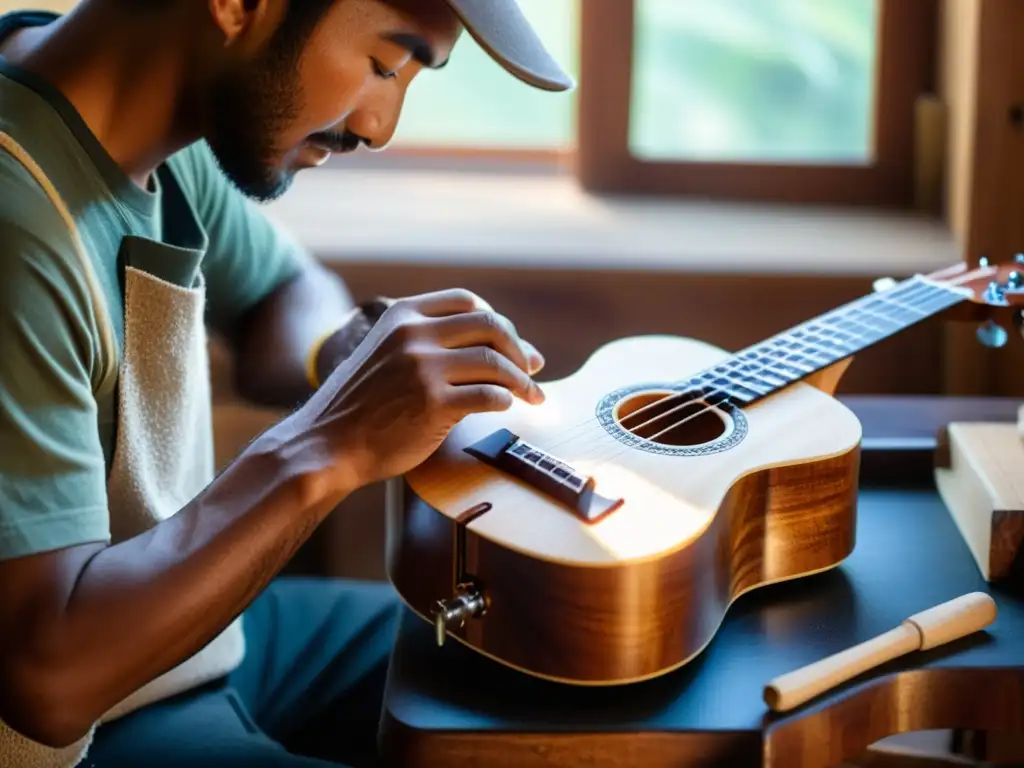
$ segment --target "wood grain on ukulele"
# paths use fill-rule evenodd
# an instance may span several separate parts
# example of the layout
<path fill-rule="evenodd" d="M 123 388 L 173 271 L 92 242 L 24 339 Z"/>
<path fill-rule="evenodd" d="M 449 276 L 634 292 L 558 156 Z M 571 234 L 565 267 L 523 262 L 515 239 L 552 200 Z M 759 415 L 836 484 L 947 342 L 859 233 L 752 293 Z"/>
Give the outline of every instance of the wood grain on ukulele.
<path fill-rule="evenodd" d="M 431 459 L 388 486 L 387 574 L 413 612 L 436 625 L 439 643 L 451 637 L 487 657 L 531 675 L 577 685 L 625 684 L 662 675 L 689 662 L 713 640 L 731 605 L 743 593 L 764 585 L 806 576 L 837 567 L 854 549 L 861 426 L 854 414 L 832 396 L 854 354 L 913 325 L 939 317 L 981 322 L 1024 301 L 1010 288 L 1004 266 L 970 270 L 960 266 L 890 285 L 733 355 L 697 340 L 664 336 L 626 338 L 603 347 L 573 376 L 543 384 L 548 400 L 538 407 L 518 403 L 505 413 L 476 415 L 461 422 Z"/>

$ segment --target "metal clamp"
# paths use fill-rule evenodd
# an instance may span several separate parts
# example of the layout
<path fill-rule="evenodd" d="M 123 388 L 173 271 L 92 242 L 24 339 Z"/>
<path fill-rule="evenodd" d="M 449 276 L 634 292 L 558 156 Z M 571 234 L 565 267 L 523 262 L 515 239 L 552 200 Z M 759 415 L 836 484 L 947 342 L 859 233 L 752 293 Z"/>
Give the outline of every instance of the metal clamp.
<path fill-rule="evenodd" d="M 434 617 L 437 645 L 443 646 L 448 628 L 453 627 L 457 629 L 463 627 L 467 618 L 480 618 L 486 611 L 486 601 L 481 591 L 473 583 L 464 583 L 456 586 L 456 595 L 449 599 L 437 601 L 432 612 Z"/>

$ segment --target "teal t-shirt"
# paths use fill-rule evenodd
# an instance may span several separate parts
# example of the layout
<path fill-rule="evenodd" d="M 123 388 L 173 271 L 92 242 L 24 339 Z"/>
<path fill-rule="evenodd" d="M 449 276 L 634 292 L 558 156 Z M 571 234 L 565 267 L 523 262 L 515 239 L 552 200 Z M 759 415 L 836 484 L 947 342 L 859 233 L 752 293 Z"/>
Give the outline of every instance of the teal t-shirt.
<path fill-rule="evenodd" d="M 228 182 L 205 143 L 197 143 L 176 154 L 160 168 L 148 190 L 135 185 L 106 152 L 69 101 L 51 86 L 0 58 L 0 129 L 21 145 L 48 176 L 73 215 L 106 299 L 106 309 L 94 305 L 70 231 L 40 186 L 17 160 L 0 149 L 0 560 L 91 542 L 110 540 L 105 481 L 116 438 L 116 374 L 120 360 L 108 367 L 101 342 L 101 323 L 110 316 L 119 359 L 123 345 L 123 239 L 130 236 L 177 247 L 133 250 L 133 265 L 172 283 L 191 287 L 201 270 L 207 286 L 207 321 L 212 330 L 229 330 L 241 315 L 298 272 L 308 255 Z M 0 17 L 0 40 L 20 26 L 52 22 L 53 13 L 11 13 Z"/>

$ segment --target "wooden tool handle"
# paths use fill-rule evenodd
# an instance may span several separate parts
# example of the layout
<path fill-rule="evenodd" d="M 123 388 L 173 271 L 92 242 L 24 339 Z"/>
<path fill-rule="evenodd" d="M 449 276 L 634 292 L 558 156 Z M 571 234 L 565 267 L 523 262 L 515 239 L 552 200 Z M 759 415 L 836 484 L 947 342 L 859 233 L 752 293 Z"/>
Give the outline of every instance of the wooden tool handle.
<path fill-rule="evenodd" d="M 791 709 L 870 669 L 915 650 L 926 650 L 962 637 L 984 628 L 994 621 L 997 611 L 995 602 L 985 593 L 973 592 L 908 617 L 896 628 L 843 651 L 774 679 L 764 688 L 764 700 L 771 710 L 782 712 Z"/>

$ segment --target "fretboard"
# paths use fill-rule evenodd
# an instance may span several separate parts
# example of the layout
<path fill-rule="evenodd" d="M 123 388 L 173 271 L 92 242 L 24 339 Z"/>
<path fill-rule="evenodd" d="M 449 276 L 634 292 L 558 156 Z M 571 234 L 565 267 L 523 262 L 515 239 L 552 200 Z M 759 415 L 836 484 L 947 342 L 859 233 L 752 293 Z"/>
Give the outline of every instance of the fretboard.
<path fill-rule="evenodd" d="M 705 370 L 685 382 L 687 386 L 704 391 L 715 402 L 728 401 L 740 406 L 750 404 L 966 300 L 961 292 L 914 277 L 888 290 L 863 297 L 739 352 L 717 366 Z"/>

